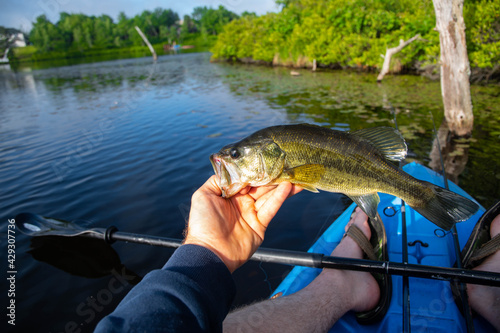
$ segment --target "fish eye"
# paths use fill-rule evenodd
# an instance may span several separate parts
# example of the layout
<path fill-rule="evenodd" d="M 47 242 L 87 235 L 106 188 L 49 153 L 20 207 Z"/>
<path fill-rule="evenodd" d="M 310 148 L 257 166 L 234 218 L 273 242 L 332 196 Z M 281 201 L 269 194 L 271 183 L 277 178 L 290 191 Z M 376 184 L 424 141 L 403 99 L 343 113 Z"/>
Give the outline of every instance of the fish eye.
<path fill-rule="evenodd" d="M 232 148 L 229 153 L 232 159 L 236 159 L 240 157 L 240 153 L 237 148 Z"/>

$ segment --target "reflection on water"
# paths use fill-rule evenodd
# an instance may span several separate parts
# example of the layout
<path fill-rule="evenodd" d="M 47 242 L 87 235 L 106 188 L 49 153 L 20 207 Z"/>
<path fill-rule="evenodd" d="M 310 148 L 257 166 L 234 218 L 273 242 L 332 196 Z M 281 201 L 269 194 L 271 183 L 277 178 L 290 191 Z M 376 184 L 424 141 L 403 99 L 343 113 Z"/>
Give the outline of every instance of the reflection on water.
<path fill-rule="evenodd" d="M 150 58 L 127 59 L 22 72 L 0 71 L 0 203 L 0 227 L 6 230 L 7 220 L 24 211 L 67 220 L 84 219 L 93 227 L 117 226 L 120 230 L 181 239 L 192 193 L 214 172 L 207 157 L 223 146 L 266 126 L 289 123 L 308 122 L 342 130 L 352 130 L 375 126 L 394 126 L 394 108 L 399 128 L 407 141 L 410 153 L 407 159 L 429 164 L 434 139 L 432 113 L 438 124 L 443 118 L 439 83 L 415 76 L 392 76 L 377 86 L 375 75 L 355 72 L 311 72 L 303 69 L 300 76 L 291 76 L 288 69 L 253 66 L 209 63 L 210 54 L 163 55 L 155 64 Z M 17 329 L 27 331 L 64 331 L 67 322 L 76 322 L 84 332 L 91 331 L 99 319 L 114 308 L 126 292 L 126 286 L 90 318 L 79 314 L 76 309 L 105 290 L 113 277 L 107 276 L 91 279 L 70 275 L 50 265 L 35 261 L 29 254 L 29 240 L 22 234 L 16 238 L 16 255 L 19 310 Z M 455 147 L 464 151 L 463 157 L 451 152 L 456 170 L 451 172 L 464 189 L 487 207 L 500 196 L 500 117 L 499 88 L 472 86 L 475 117 L 473 139 L 466 142 L 456 141 Z M 317 237 L 350 202 L 345 196 L 328 193 L 302 193 L 288 200 L 268 229 L 264 246 L 305 251 Z M 236 304 L 246 303 L 269 295 L 268 281 L 274 288 L 289 268 L 266 264 L 249 263 L 235 273 L 238 289 Z M 163 265 L 171 252 L 156 248 L 124 243 L 112 245 L 126 267 L 140 276 Z M 451 149 L 445 135 L 440 131 L 443 149 Z M 7 290 L 3 280 L 1 290 Z"/>
<path fill-rule="evenodd" d="M 66 272 L 73 275 L 89 278 L 98 278 L 111 275 L 115 273 L 124 271 L 126 275 L 133 277 L 126 281 L 134 286 L 143 279 L 123 265 L 117 253 L 110 245 L 99 239 L 95 239 L 82 237 L 70 237 L 44 236 L 31 239 L 30 248 L 29 252 L 33 258 L 41 262 L 45 262 Z"/>
<path fill-rule="evenodd" d="M 431 160 L 429 163 L 429 167 L 438 172 L 442 172 L 444 165 L 444 168 L 447 178 L 457 184 L 459 177 L 467 166 L 469 148 L 472 138 L 461 137 L 453 134 L 449 129 L 446 120 L 444 120 L 437 132 L 430 155 Z"/>

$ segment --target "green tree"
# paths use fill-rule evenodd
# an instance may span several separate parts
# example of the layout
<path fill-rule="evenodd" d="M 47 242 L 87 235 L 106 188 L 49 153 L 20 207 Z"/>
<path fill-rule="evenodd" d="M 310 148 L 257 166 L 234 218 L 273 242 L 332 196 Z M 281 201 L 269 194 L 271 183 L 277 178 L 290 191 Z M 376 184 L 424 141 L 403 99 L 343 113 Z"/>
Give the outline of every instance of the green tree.
<path fill-rule="evenodd" d="M 168 41 L 169 43 L 178 42 L 179 35 L 178 32 L 178 28 L 174 25 L 173 25 L 169 28 L 168 33 Z"/>
<path fill-rule="evenodd" d="M 94 38 L 94 17 L 89 17 L 82 14 L 68 14 L 64 12 L 60 14 L 60 18 L 57 26 L 64 37 L 67 48 L 74 48 L 82 51 L 90 48 L 93 46 Z"/>
<path fill-rule="evenodd" d="M 146 10 L 136 16 L 129 18 L 122 11 L 118 16 L 117 23 L 108 15 L 102 15 L 97 17 L 80 14 L 71 14 L 64 12 L 60 13 L 59 21 L 55 24 L 51 22 L 43 15 L 37 18 L 30 35 L 35 45 L 40 51 L 45 52 L 57 50 L 77 50 L 82 52 L 86 50 L 96 48 L 100 49 L 129 46 L 143 46 L 143 41 L 135 29 L 137 25 L 146 35 L 152 44 L 166 42 L 167 40 L 179 42 L 185 39 L 196 40 L 200 31 L 204 31 L 206 35 L 201 40 L 205 43 L 212 40 L 206 34 L 216 34 L 221 31 L 223 25 L 238 16 L 221 6 L 217 9 L 200 7 L 194 11 L 198 21 L 186 14 L 181 24 L 177 13 L 169 9 L 157 8 L 152 11 Z M 203 30 L 198 29 L 203 24 Z"/>
<path fill-rule="evenodd" d="M 328 1 L 306 0 L 277 0 L 282 7 L 281 13 L 270 13 L 260 17 L 245 15 L 238 19 L 230 22 L 218 36 L 217 42 L 212 49 L 214 59 L 239 59 L 248 57 L 269 62 L 274 60 L 281 64 L 301 66 L 316 59 L 319 64 L 335 67 L 350 67 L 378 69 L 382 66 L 383 60 L 380 56 L 388 48 L 398 45 L 400 39 L 406 40 L 420 33 L 423 41 L 416 41 L 393 57 L 393 64 L 398 68 L 425 70 L 436 68 L 439 60 L 439 35 L 434 29 L 436 22 L 432 1 L 394 0 L 332 0 Z M 465 1 L 464 11 L 468 52 L 472 66 L 488 69 L 487 73 L 494 73 L 500 62 L 500 1 L 483 0 Z M 192 15 L 202 22 L 201 18 L 209 17 L 207 8 L 198 8 Z"/>
<path fill-rule="evenodd" d="M 465 1 L 464 6 L 464 17 L 466 26 L 468 55 L 470 60 L 471 66 L 482 68 L 494 68 L 500 64 L 500 1 L 492 1 L 482 0 L 484 1 L 473 2 Z"/>
<path fill-rule="evenodd" d="M 116 30 L 112 18 L 106 15 L 102 15 L 97 18 L 95 18 L 94 23 L 94 30 L 95 34 L 94 45 L 100 48 L 104 48 L 112 46 L 114 42 L 115 30 Z"/>
<path fill-rule="evenodd" d="M 202 18 L 208 9 L 205 5 L 204 7 L 199 6 L 194 8 L 191 16 L 194 21 L 199 25 L 201 21 Z M 201 26 L 198 26 L 198 28 L 201 28 Z"/>
<path fill-rule="evenodd" d="M 251 12 L 245 11 L 241 14 L 241 17 L 248 17 L 246 16 L 255 17 L 253 18 L 257 17 L 257 14 L 255 12 Z"/>
<path fill-rule="evenodd" d="M 9 47 L 8 42 L 8 38 L 9 34 L 6 27 L 0 26 L 0 56 L 3 56 L 4 53 L 7 48 Z"/>
<path fill-rule="evenodd" d="M 170 35 L 170 31 L 169 27 L 168 27 L 164 25 L 160 26 L 160 39 L 164 41 L 168 41 Z"/>
<path fill-rule="evenodd" d="M 118 16 L 118 21 L 115 28 L 116 34 L 113 42 L 115 46 L 119 47 L 124 46 L 130 45 L 131 44 L 129 40 L 129 34 L 128 34 L 130 27 L 131 23 L 129 19 L 127 17 L 124 12 L 120 12 Z"/>
<path fill-rule="evenodd" d="M 47 19 L 45 15 L 39 15 L 33 25 L 33 27 L 30 33 L 30 39 L 33 44 L 40 49 L 44 51 L 61 50 L 66 48 L 67 46 L 64 35 L 57 26 L 52 23 Z"/>
<path fill-rule="evenodd" d="M 160 34 L 160 27 L 163 26 L 170 27 L 176 24 L 179 19 L 178 14 L 169 9 L 156 8 L 153 12 L 147 10 L 143 11 L 140 15 L 135 17 L 134 20 L 135 24 L 140 27 L 143 32 L 150 38 L 150 42 L 155 43 L 161 41 Z"/>
<path fill-rule="evenodd" d="M 225 25 L 231 21 L 238 18 L 238 15 L 228 10 L 221 5 L 217 8 L 219 9 L 215 9 L 204 7 L 197 7 L 193 9 L 192 17 L 199 31 L 205 34 L 209 34 L 216 35 L 220 33 Z"/>
<path fill-rule="evenodd" d="M 181 26 L 181 35 L 185 36 L 186 35 L 188 34 L 197 32 L 198 30 L 194 21 L 189 15 L 185 15 Z"/>

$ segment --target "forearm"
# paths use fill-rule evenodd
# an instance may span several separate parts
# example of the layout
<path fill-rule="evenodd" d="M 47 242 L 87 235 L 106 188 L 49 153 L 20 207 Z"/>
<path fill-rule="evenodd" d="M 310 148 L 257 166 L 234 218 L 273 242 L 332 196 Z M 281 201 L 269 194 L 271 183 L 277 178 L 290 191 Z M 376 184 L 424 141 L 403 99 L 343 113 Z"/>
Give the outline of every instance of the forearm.
<path fill-rule="evenodd" d="M 337 320 L 352 308 L 349 288 L 344 288 L 345 277 L 343 277 L 344 272 L 337 270 L 329 270 L 321 273 L 310 285 L 296 293 L 285 297 L 263 301 L 232 312 L 226 318 L 223 324 L 223 332 L 280 332 L 284 331 L 293 332 L 327 332 Z"/>

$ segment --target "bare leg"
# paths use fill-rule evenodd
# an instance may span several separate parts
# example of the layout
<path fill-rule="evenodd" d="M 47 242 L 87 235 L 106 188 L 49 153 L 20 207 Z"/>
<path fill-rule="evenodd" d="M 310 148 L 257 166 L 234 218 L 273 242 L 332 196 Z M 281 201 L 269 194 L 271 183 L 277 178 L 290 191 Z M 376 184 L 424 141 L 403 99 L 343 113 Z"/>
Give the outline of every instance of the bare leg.
<path fill-rule="evenodd" d="M 325 332 L 332 327 L 337 320 L 350 310 L 363 311 L 373 308 L 377 303 L 380 297 L 380 292 L 377 282 L 369 273 L 343 270 L 324 269 L 322 273 L 306 287 L 297 293 L 280 298 L 259 302 L 235 311 L 229 314 L 223 324 L 224 332 Z M 332 255 L 341 257 L 362 258 L 363 253 L 356 243 L 349 237 L 345 237 L 333 252 Z M 356 224 L 365 234 L 370 239 L 370 231 L 366 214 L 357 208 L 355 217 L 351 219 L 348 226 L 352 223 Z"/>
<path fill-rule="evenodd" d="M 467 284 L 467 291 L 470 304 L 473 309 L 487 320 L 500 332 L 500 287 L 494 287 L 479 285 Z M 500 273 L 500 251 L 498 251 L 488 258 L 480 265 L 474 269 L 478 270 L 496 272 Z M 492 238 L 500 232 L 500 214 L 492 221 L 490 232 Z"/>

